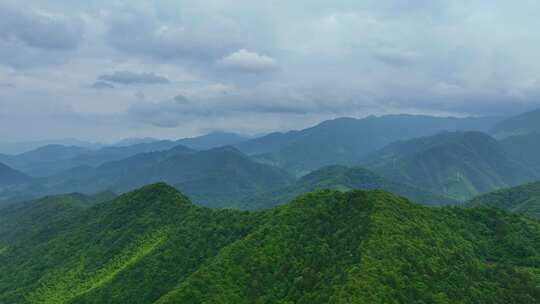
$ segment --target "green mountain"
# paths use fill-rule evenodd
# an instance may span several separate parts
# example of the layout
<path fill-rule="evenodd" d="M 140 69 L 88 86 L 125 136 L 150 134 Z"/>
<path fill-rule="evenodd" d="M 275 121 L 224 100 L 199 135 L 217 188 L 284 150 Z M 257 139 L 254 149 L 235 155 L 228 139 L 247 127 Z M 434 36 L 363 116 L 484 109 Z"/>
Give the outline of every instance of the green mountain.
<path fill-rule="evenodd" d="M 383 190 L 397 194 L 419 203 L 437 206 L 444 205 L 457 204 L 458 201 L 439 195 L 405 184 L 390 181 L 371 171 L 360 167 L 349 167 L 336 165 L 324 167 L 309 174 L 301 178 L 292 185 L 275 191 L 258 195 L 245 199 L 240 207 L 244 209 L 263 209 L 287 203 L 299 195 L 319 190 L 328 189 L 332 189 L 341 191 L 360 190 L 373 190 L 378 189 Z"/>
<path fill-rule="evenodd" d="M 540 219 L 540 181 L 511 188 L 501 189 L 487 194 L 481 195 L 469 201 L 467 205 L 471 207 L 476 207 L 483 206 L 499 208 L 514 212 L 523 213 L 535 218 Z"/>
<path fill-rule="evenodd" d="M 517 135 L 521 135 L 535 132 L 538 133 L 540 132 L 540 109 L 528 112 L 515 116 L 502 121 L 494 126 L 489 132 L 497 138 L 504 138 Z"/>
<path fill-rule="evenodd" d="M 364 156 L 397 140 L 411 139 L 416 137 L 432 135 L 444 130 L 452 131 L 457 130 L 486 130 L 499 120 L 495 118 L 446 118 L 416 115 L 389 115 L 379 117 L 371 116 L 363 119 L 343 118 L 326 121 L 307 129 L 285 133 L 273 133 L 263 137 L 243 142 L 235 146 L 240 150 L 251 155 L 259 155 L 262 160 L 282 167 L 298 175 L 302 175 L 324 166 L 337 164 L 346 165 L 356 164 Z"/>
<path fill-rule="evenodd" d="M 184 196 L 171 187 L 160 183 L 121 196 L 111 202 L 96 205 L 71 218 L 45 226 L 30 237 L 10 243 L 0 249 L 0 303 L 152 303 L 210 259 L 216 256 L 222 248 L 245 236 L 258 225 L 261 215 L 229 210 L 214 210 L 195 206 Z M 51 238 L 51 230 L 59 227 L 60 233 Z"/>
<path fill-rule="evenodd" d="M 26 238 L 34 233 L 38 230 L 51 225 L 56 222 L 71 218 L 81 213 L 87 208 L 99 203 L 111 200 L 116 197 L 114 193 L 110 192 L 103 192 L 92 195 L 85 195 L 76 193 L 50 196 L 35 200 L 13 204 L 0 208 L 0 246 L 4 245 L 14 240 Z"/>
<path fill-rule="evenodd" d="M 202 204 L 214 207 L 229 207 L 245 196 L 280 188 L 290 184 L 294 180 L 289 174 L 278 168 L 257 162 L 232 147 L 224 147 L 198 152 L 186 151 L 183 145 L 167 151 L 140 154 L 118 161 L 106 163 L 95 169 L 88 168 L 82 172 L 75 172 L 71 171 L 49 180 L 47 184 L 51 193 L 63 193 L 70 192 L 93 193 L 105 190 L 111 190 L 117 193 L 123 193 L 151 183 L 160 182 L 166 182 L 174 186 Z"/>
<path fill-rule="evenodd" d="M 347 193 L 322 191 L 302 196 L 287 205 L 260 213 L 209 209 L 192 205 L 188 199 L 174 189 L 158 183 L 121 196 L 110 202 L 96 205 L 65 221 L 64 225 L 69 227 L 53 237 L 45 227 L 22 241 L 14 241 L 0 248 L 0 303 L 285 303 L 537 303 L 540 299 L 540 223 L 521 216 L 494 209 L 430 208 L 413 204 L 397 196 L 380 191 L 355 191 Z"/>
<path fill-rule="evenodd" d="M 460 200 L 467 200 L 478 194 L 534 180 L 535 176 L 534 171 L 514 160 L 507 154 L 499 142 L 484 133 L 476 132 L 445 132 L 432 136 L 397 142 L 386 147 L 375 153 L 364 161 L 365 165 L 371 169 L 389 179 L 414 185 L 420 188 L 424 189 Z"/>
<path fill-rule="evenodd" d="M 533 170 L 538 178 L 540 178 L 540 133 L 534 132 L 526 134 L 508 137 L 499 141 L 507 153 L 509 155 L 514 159 L 518 160 L 523 163 L 529 168 Z"/>

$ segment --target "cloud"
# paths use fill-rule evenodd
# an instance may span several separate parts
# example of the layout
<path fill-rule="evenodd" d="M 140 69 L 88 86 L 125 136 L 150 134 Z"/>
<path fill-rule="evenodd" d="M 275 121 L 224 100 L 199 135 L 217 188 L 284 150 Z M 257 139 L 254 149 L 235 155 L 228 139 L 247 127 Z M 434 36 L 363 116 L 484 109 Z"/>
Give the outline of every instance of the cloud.
<path fill-rule="evenodd" d="M 106 24 L 106 39 L 114 48 L 125 53 L 144 56 L 160 60 L 172 60 L 205 61 L 209 59 L 218 57 L 234 49 L 238 44 L 237 38 L 229 23 L 207 18 L 205 23 L 187 24 L 180 24 L 172 22 L 167 22 L 161 19 L 152 10 L 126 9 L 125 10 L 112 12 L 105 20 Z"/>
<path fill-rule="evenodd" d="M 246 50 L 247 49 L 241 49 L 224 57 L 218 60 L 217 63 L 221 68 L 232 71 L 254 73 L 261 73 L 278 70 L 278 64 L 276 60 L 271 57 Z"/>
<path fill-rule="evenodd" d="M 106 89 L 111 89 L 115 88 L 114 85 L 111 84 L 107 82 L 101 81 L 96 81 L 91 87 L 95 89 L 101 90 Z"/>
<path fill-rule="evenodd" d="M 170 83 L 170 80 L 163 76 L 160 76 L 153 73 L 138 73 L 127 71 L 117 71 L 111 74 L 106 74 L 99 76 L 98 81 L 104 82 L 108 82 L 126 85 L 138 85 L 165 84 Z"/>
<path fill-rule="evenodd" d="M 82 40 L 83 27 L 81 21 L 74 19 L 69 19 L 63 16 L 40 13 L 28 8 L 23 9 L 12 4 L 7 3 L 0 3 L 0 39 L 15 45 L 20 44 L 31 47 L 47 50 L 71 50 L 77 48 L 81 44 Z"/>
<path fill-rule="evenodd" d="M 386 47 L 381 47 L 383 48 L 378 48 L 373 51 L 373 56 L 380 61 L 388 65 L 400 67 L 414 64 L 418 61 L 420 56 L 416 53 L 411 51 L 404 50 L 396 48 Z"/>

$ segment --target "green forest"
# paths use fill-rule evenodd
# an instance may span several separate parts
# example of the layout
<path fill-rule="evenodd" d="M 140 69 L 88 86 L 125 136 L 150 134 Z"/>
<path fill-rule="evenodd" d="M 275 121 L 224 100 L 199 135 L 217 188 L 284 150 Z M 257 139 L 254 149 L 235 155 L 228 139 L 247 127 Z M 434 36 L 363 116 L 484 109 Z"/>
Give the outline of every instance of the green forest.
<path fill-rule="evenodd" d="M 322 190 L 302 195 L 285 205 L 257 212 L 211 209 L 194 205 L 187 197 L 168 185 L 161 183 L 144 187 L 116 198 L 60 197 L 30 202 L 40 206 L 44 218 L 16 236 L 4 239 L 0 246 L 0 303 L 537 303 L 540 299 L 540 223 L 522 215 L 485 207 L 452 207 L 436 208 L 417 205 L 401 197 L 380 190 L 343 192 L 332 190 Z M 47 215 L 45 209 L 70 206 L 72 211 Z M 30 211 L 19 210 L 18 214 L 3 214 L 2 222 Z M 0 226 L 2 236 L 10 226 Z"/>

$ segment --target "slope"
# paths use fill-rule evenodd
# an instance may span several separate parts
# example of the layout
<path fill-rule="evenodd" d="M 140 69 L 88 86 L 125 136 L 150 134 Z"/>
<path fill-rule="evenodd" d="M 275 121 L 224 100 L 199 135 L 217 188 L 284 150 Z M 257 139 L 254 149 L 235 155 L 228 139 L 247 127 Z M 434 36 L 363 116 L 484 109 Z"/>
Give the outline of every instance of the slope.
<path fill-rule="evenodd" d="M 492 209 L 430 208 L 413 204 L 397 196 L 380 191 L 355 191 L 347 193 L 323 191 L 301 196 L 290 204 L 260 213 L 208 209 L 192 205 L 186 197 L 165 184 L 155 184 L 121 196 L 114 201 L 92 207 L 71 221 L 72 228 L 51 239 L 41 240 L 39 230 L 31 241 L 11 243 L 0 250 L 0 303 L 298 303 L 534 303 L 540 301 L 540 224 L 527 218 Z"/>
<path fill-rule="evenodd" d="M 471 207 L 483 206 L 499 208 L 514 212 L 523 213 L 535 218 L 540 219 L 540 182 L 527 184 L 516 187 L 498 190 L 487 194 L 481 195 L 469 201 L 467 205 Z"/>
<path fill-rule="evenodd" d="M 401 182 L 411 184 L 424 189 L 460 200 L 466 200 L 477 194 L 491 191 L 495 189 L 519 184 L 528 181 L 534 180 L 535 173 L 510 157 L 496 140 L 483 133 L 477 132 L 445 132 L 430 137 L 426 137 L 405 141 L 397 142 L 386 147 L 364 160 L 364 165 L 387 178 Z"/>
<path fill-rule="evenodd" d="M 301 175 L 326 165 L 340 164 L 345 165 L 356 163 L 360 158 L 394 141 L 435 134 L 444 130 L 486 130 L 498 119 L 494 118 L 447 118 L 416 115 L 389 115 L 378 117 L 372 116 L 362 119 L 342 118 L 326 121 L 307 129 L 285 133 L 275 133 L 236 145 L 240 150 L 248 154 L 262 154 L 262 159 L 287 169 L 294 173 Z"/>
<path fill-rule="evenodd" d="M 505 149 L 506 153 L 514 159 L 518 160 L 523 163 L 529 168 L 533 170 L 538 178 L 540 178 L 540 132 L 532 132 L 527 134 L 508 137 L 500 140 L 501 146 Z"/>
<path fill-rule="evenodd" d="M 71 173 L 56 178 L 49 183 L 51 193 L 79 192 L 86 193 L 92 193 L 108 189 L 118 193 L 125 192 L 147 184 L 158 182 L 167 182 L 192 197 L 199 203 L 214 207 L 230 207 L 238 200 L 246 196 L 265 191 L 281 188 L 292 182 L 292 177 L 284 171 L 272 166 L 258 163 L 230 146 L 197 152 L 186 152 L 182 149 L 177 148 L 162 152 L 139 154 L 123 160 L 107 163 L 97 168 L 79 176 L 75 176 Z"/>
<path fill-rule="evenodd" d="M 39 191 L 39 187 L 32 178 L 0 162 L 0 206 L 2 201 L 14 200 L 32 197 L 35 191 Z"/>
<path fill-rule="evenodd" d="M 20 240 L 28 237 L 37 231 L 45 228 L 49 229 L 55 222 L 60 222 L 64 220 L 72 218 L 81 213 L 84 209 L 99 203 L 111 200 L 115 197 L 114 193 L 108 192 L 105 192 L 92 195 L 86 195 L 75 193 L 50 196 L 30 201 L 10 205 L 0 209 L 0 246 L 4 245 L 17 239 Z"/>
<path fill-rule="evenodd" d="M 540 282 L 538 257 L 540 250 L 540 224 L 494 210 L 433 209 L 414 205 L 396 196 L 379 191 L 342 193 L 326 191 L 300 197 L 291 204 L 276 210 L 272 217 L 247 237 L 228 246 L 216 257 L 181 282 L 156 303 L 300 303 L 534 303 L 540 300 Z"/>
<path fill-rule="evenodd" d="M 331 189 L 342 191 L 356 190 L 371 190 L 378 189 L 383 190 L 397 194 L 419 203 L 436 206 L 455 204 L 459 203 L 455 200 L 442 196 L 405 184 L 390 181 L 371 171 L 360 167 L 350 167 L 335 165 L 321 168 L 301 178 L 292 185 L 278 190 L 248 198 L 243 201 L 241 207 L 244 209 L 264 209 L 287 203 L 299 195 L 318 190 Z"/>
<path fill-rule="evenodd" d="M 540 109 L 535 109 L 537 110 L 527 112 L 507 119 L 502 121 L 494 126 L 489 132 L 497 138 L 504 138 L 517 135 L 520 135 L 537 132 L 540 132 Z"/>
<path fill-rule="evenodd" d="M 188 199 L 169 186 L 162 184 L 155 184 L 121 196 L 110 202 L 92 207 L 63 224 L 71 228 L 63 230 L 54 238 L 48 238 L 49 232 L 47 228 L 36 231 L 32 237 L 10 243 L 0 251 L 0 303 L 83 303 L 87 301 L 95 303 L 151 303 L 217 253 L 219 249 L 248 233 L 256 224 L 260 216 L 235 211 L 223 210 L 216 211 L 192 205 Z"/>

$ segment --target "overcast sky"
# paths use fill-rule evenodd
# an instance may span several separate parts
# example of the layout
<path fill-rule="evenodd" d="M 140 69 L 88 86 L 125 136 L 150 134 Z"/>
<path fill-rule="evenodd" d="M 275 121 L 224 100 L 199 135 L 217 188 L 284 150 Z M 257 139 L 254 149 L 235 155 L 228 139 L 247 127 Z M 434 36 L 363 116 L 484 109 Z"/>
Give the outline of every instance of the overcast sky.
<path fill-rule="evenodd" d="M 439 115 L 500 115 L 540 107 L 540 38 L 538 34 L 540 2 L 536 0 L 509 1 L 375 0 L 370 1 L 260 0 L 136 1 L 0 0 L 0 141 L 29 140 L 75 137 L 87 140 L 110 141 L 124 137 L 141 137 L 178 138 L 218 130 L 254 133 L 305 127 L 327 118 L 392 113 L 425 113 Z"/>

